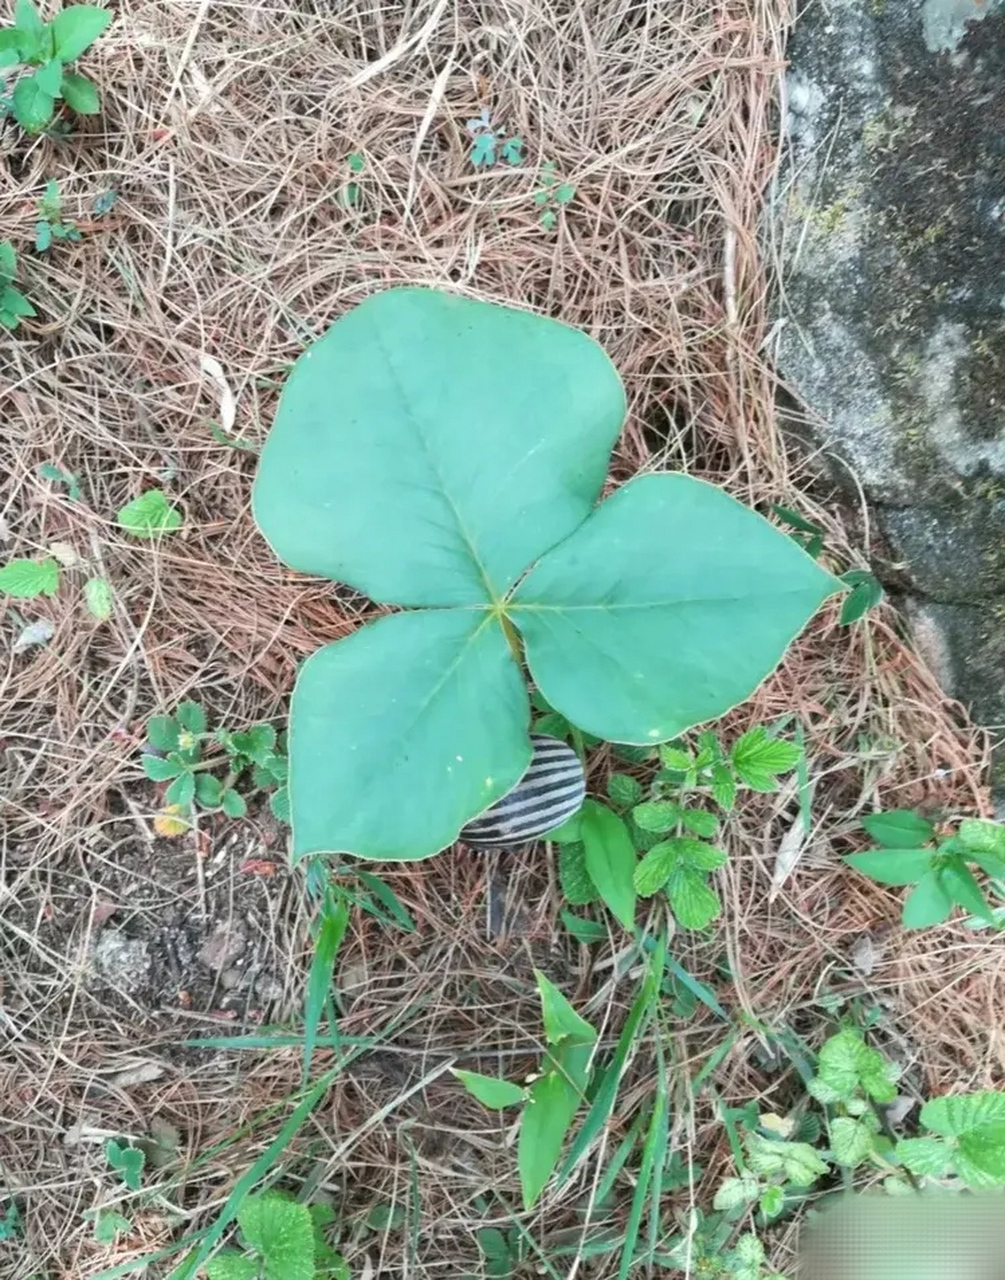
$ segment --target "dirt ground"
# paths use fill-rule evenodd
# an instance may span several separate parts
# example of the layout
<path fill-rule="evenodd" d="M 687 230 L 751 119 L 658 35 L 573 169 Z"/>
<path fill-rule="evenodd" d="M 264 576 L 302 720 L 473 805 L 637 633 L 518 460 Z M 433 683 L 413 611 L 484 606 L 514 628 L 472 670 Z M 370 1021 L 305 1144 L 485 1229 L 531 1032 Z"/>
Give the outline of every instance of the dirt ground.
<path fill-rule="evenodd" d="M 154 833 L 161 789 L 144 779 L 140 757 L 147 719 L 195 696 L 229 729 L 281 718 L 299 660 L 349 632 L 370 607 L 351 593 L 295 576 L 275 560 L 250 520 L 249 486 L 285 371 L 310 339 L 376 287 L 421 282 L 542 310 L 583 328 L 604 344 L 624 377 L 630 409 L 612 480 L 649 468 L 684 468 L 759 506 L 782 502 L 821 524 L 837 571 L 883 561 L 863 513 L 847 507 L 779 434 L 771 369 L 770 262 L 757 233 L 778 160 L 775 132 L 788 0 L 609 0 L 446 0 L 387 7 L 370 0 L 118 0 L 113 25 L 86 58 L 104 107 L 65 138 L 25 138 L 10 120 L 0 125 L 0 234 L 14 242 L 38 317 L 0 341 L 0 557 L 39 555 L 67 543 L 78 559 L 52 600 L 0 603 L 0 1213 L 15 1203 L 24 1231 L 0 1244 L 3 1280 L 87 1280 L 208 1225 L 238 1179 L 275 1136 L 300 1085 L 299 1051 L 193 1047 L 187 1041 L 297 1025 L 310 951 L 303 880 L 287 867 L 284 829 L 258 804 L 240 822 L 213 816 L 175 840 Z M 1000 948 L 962 928 L 900 934 L 896 896 L 849 875 L 837 856 L 861 846 L 860 813 L 915 804 L 940 815 L 987 812 L 985 743 L 911 652 L 892 607 L 846 629 L 825 609 L 752 703 L 731 714 L 725 733 L 793 712 L 805 733 L 813 787 L 814 834 L 784 877 L 775 860 L 796 811 L 791 790 L 742 805 L 726 829 L 725 918 L 710 936 L 675 938 L 674 955 L 746 1019 L 713 1078 L 719 1098 L 740 1105 L 756 1097 L 782 1113 L 793 1088 L 790 1070 L 769 1055 L 756 1025 L 788 1026 L 818 1044 L 838 999 L 865 1001 L 919 1096 L 953 1087 L 1001 1087 L 1005 1068 Z M 342 1034 L 375 1042 L 346 1068 L 284 1157 L 284 1177 L 333 1202 L 354 1277 L 482 1275 L 475 1229 L 520 1220 L 561 1274 L 615 1275 L 617 1252 L 576 1260 L 575 1235 L 604 1155 L 521 1217 L 512 1133 L 444 1078 L 449 1062 L 530 1070 L 539 1052 L 533 967 L 544 969 L 614 1039 L 636 990 L 618 939 L 584 949 L 561 928 L 553 851 L 538 846 L 507 857 L 456 850 L 385 876 L 418 925 L 408 934 L 355 914 L 336 978 Z M 675 1035 L 674 1146 L 695 1171 L 668 1193 L 673 1210 L 707 1203 L 731 1156 L 710 1100 L 685 1083 L 726 1038 L 725 1025 L 701 1005 Z M 102 1154 L 114 1134 L 147 1142 L 154 1181 L 129 1203 L 131 1231 L 102 1245 L 89 1215 L 122 1194 Z M 185 517 L 178 535 L 142 544 L 116 527 L 116 510 L 147 488 L 162 487 Z M 464 122 L 484 108 L 525 146 L 523 163 L 474 170 Z M 83 239 L 34 254 L 35 205 L 53 176 Z M 655 1057 L 643 1044 L 630 1071 L 608 1153 L 651 1097 Z M 546 161 L 576 189 L 549 231 L 534 200 Z M 80 586 L 97 569 L 113 584 L 114 615 L 101 623 L 85 612 Z M 204 359 L 217 360 L 237 404 L 230 443 L 220 440 L 221 390 Z M 616 1233 L 631 1197 L 631 1170 L 622 1172 L 600 1222 Z M 48 644 L 13 653 L 22 626 L 42 618 L 53 625 Z M 41 473 L 47 463 L 78 477 L 79 497 Z M 791 1261 L 792 1230 L 773 1239 L 779 1267 Z M 610 761 L 597 752 L 591 779 L 601 788 Z M 115 190 L 109 213 L 93 216 L 94 199 Z"/>

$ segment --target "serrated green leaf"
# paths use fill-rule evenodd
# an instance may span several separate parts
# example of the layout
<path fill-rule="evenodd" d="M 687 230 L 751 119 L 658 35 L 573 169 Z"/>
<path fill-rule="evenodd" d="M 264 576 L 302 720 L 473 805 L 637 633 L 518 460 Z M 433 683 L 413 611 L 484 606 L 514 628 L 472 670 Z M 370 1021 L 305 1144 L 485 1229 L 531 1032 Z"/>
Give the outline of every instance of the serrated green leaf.
<path fill-rule="evenodd" d="M 866 1122 L 848 1116 L 835 1118 L 830 1124 L 830 1148 L 835 1161 L 844 1167 L 854 1168 L 870 1157 L 874 1146 L 874 1132 Z"/>
<path fill-rule="evenodd" d="M 754 1200 L 758 1197 L 760 1185 L 756 1177 L 747 1174 L 740 1177 L 727 1178 L 718 1188 L 713 1201 L 713 1208 L 718 1211 L 729 1211 Z"/>
<path fill-rule="evenodd" d="M 985 854 L 1005 860 L 1005 824 L 979 819 L 964 819 L 959 825 L 957 838 L 967 854 Z"/>
<path fill-rule="evenodd" d="M 162 782 L 177 778 L 184 770 L 184 766 L 179 763 L 147 754 L 142 759 L 145 776 L 152 781 Z"/>
<path fill-rule="evenodd" d="M 821 1048 L 818 1058 L 817 1077 L 812 1092 L 822 1101 L 850 1101 L 861 1088 L 879 1103 L 892 1102 L 896 1096 L 897 1068 L 878 1052 L 866 1045 L 861 1033 L 852 1028 L 846 1028 L 829 1038 Z M 833 1091 L 834 1097 L 822 1096 L 821 1089 Z"/>
<path fill-rule="evenodd" d="M 692 753 L 688 749 L 675 746 L 671 744 L 662 744 L 659 748 L 660 761 L 664 768 L 672 771 L 686 773 L 691 769 L 694 761 Z"/>
<path fill-rule="evenodd" d="M 923 928 L 941 923 L 947 919 L 952 911 L 953 903 L 942 882 L 939 872 L 932 870 L 925 874 L 905 901 L 902 911 L 902 923 L 907 928 Z"/>
<path fill-rule="evenodd" d="M 681 815 L 681 820 L 685 829 L 697 836 L 705 838 L 713 838 L 718 830 L 719 824 L 715 815 L 703 810 L 691 809 L 684 809 Z"/>
<path fill-rule="evenodd" d="M 190 700 L 180 703 L 176 711 L 176 719 L 182 729 L 193 735 L 201 735 L 205 733 L 207 728 L 207 718 L 205 709 L 200 703 Z"/>
<path fill-rule="evenodd" d="M 794 768 L 802 756 L 802 750 L 797 744 L 781 739 L 769 737 L 767 730 L 762 726 L 756 726 L 741 736 L 730 751 L 730 761 L 737 777 L 750 788 L 762 792 L 770 792 L 778 789 L 777 776 Z"/>
<path fill-rule="evenodd" d="M 149 720 L 147 728 L 147 740 L 150 746 L 156 750 L 164 752 L 174 751 L 178 747 L 179 727 L 175 719 L 168 716 L 155 716 Z"/>
<path fill-rule="evenodd" d="M 780 1186 L 774 1185 L 764 1189 L 759 1198 L 758 1205 L 761 1214 L 770 1221 L 781 1213 L 784 1207 L 785 1201 L 784 1191 Z"/>
<path fill-rule="evenodd" d="M 651 801 L 636 805 L 632 811 L 632 819 L 637 826 L 643 830 L 657 834 L 661 834 L 674 830 L 680 821 L 681 811 L 680 806 L 673 802 L 665 801 Z"/>
<path fill-rule="evenodd" d="M 916 1175 L 939 1178 L 945 1176 L 952 1166 L 953 1159 L 951 1149 L 941 1140 L 934 1138 L 911 1138 L 899 1140 L 896 1144 L 895 1152 L 906 1168 Z"/>
<path fill-rule="evenodd" d="M 809 1143 L 789 1142 L 765 1138 L 758 1133 L 746 1133 L 744 1139 L 748 1154 L 748 1165 L 751 1171 L 762 1176 L 770 1177 L 781 1173 L 797 1187 L 811 1187 L 817 1179 L 828 1172 L 829 1166 Z"/>
<path fill-rule="evenodd" d="M 258 1261 L 254 1258 L 233 1250 L 224 1250 L 206 1262 L 204 1267 L 207 1280 L 259 1280 L 260 1272 Z"/>
<path fill-rule="evenodd" d="M 118 1235 L 131 1232 L 132 1224 L 129 1218 L 113 1210 L 98 1210 L 94 1217 L 94 1239 L 100 1243 L 112 1244 Z"/>
<path fill-rule="evenodd" d="M 631 807 L 640 803 L 644 794 L 641 783 L 630 775 L 615 773 L 609 777 L 607 787 L 609 796 L 612 802 L 621 807 Z"/>
<path fill-rule="evenodd" d="M 117 518 L 120 527 L 135 537 L 146 538 L 153 538 L 181 528 L 183 522 L 180 512 L 169 503 L 163 491 L 155 489 L 147 491 L 120 509 Z"/>
<path fill-rule="evenodd" d="M 221 805 L 224 789 L 221 781 L 207 773 L 200 773 L 196 779 L 196 789 L 195 793 L 197 801 L 206 808 L 215 809 Z"/>
<path fill-rule="evenodd" d="M 678 862 L 677 854 L 670 842 L 660 842 L 648 851 L 635 868 L 633 880 L 636 892 L 643 898 L 651 897 L 665 886 Z"/>
<path fill-rule="evenodd" d="M 470 1093 L 485 1106 L 494 1110 L 500 1110 L 522 1104 L 527 1096 L 524 1088 L 507 1080 L 455 1068 L 451 1071 Z"/>
<path fill-rule="evenodd" d="M 95 577 L 88 580 L 84 586 L 84 596 L 87 609 L 95 618 L 101 621 L 106 621 L 111 617 L 113 606 L 113 595 L 110 585 L 105 578 Z"/>
<path fill-rule="evenodd" d="M 276 732 L 273 726 L 264 723 L 251 726 L 247 731 L 230 734 L 230 744 L 234 751 L 261 765 L 274 754 L 276 743 Z"/>
<path fill-rule="evenodd" d="M 918 883 L 930 869 L 936 851 L 928 849 L 884 849 L 843 856 L 843 862 L 880 883 L 897 886 Z"/>
<path fill-rule="evenodd" d="M 589 874 L 586 864 L 585 849 L 581 843 L 570 843 L 559 846 L 559 881 L 565 899 L 573 906 L 589 905 L 597 901 L 600 895 Z"/>
<path fill-rule="evenodd" d="M 121 1144 L 110 1138 L 105 1144 L 105 1155 L 110 1167 L 119 1174 L 124 1184 L 133 1191 L 140 1191 L 142 1183 L 142 1174 L 145 1162 L 145 1156 L 142 1149 Z"/>
<path fill-rule="evenodd" d="M 44 595 L 50 597 L 56 594 L 59 586 L 59 567 L 55 558 L 49 557 L 40 561 L 21 559 L 10 561 L 0 572 L 0 592 L 19 599 L 34 599 Z"/>
<path fill-rule="evenodd" d="M 51 25 L 56 56 L 64 62 L 70 62 L 81 56 L 109 25 L 112 19 L 111 11 L 92 5 L 82 4 L 69 6 L 56 15 Z"/>
<path fill-rule="evenodd" d="M 984 1129 L 996 1129 L 1001 1125 L 1005 1125 L 1005 1091 L 980 1091 L 967 1095 L 947 1096 L 929 1100 L 923 1106 L 920 1113 L 921 1124 L 944 1137 L 953 1138 Z"/>
<path fill-rule="evenodd" d="M 867 815 L 862 820 L 862 824 L 873 839 L 886 848 L 895 849 L 916 849 L 934 839 L 935 829 L 932 823 L 913 810 L 898 810 Z"/>
<path fill-rule="evenodd" d="M 233 819 L 243 818 L 247 813 L 247 805 L 242 796 L 234 788 L 229 788 L 223 791 L 220 802 L 224 814 Z"/>
<path fill-rule="evenodd" d="M 735 803 L 737 792 L 737 784 L 730 767 L 723 763 L 712 765 L 711 781 L 713 797 L 717 805 L 726 812 L 731 812 Z"/>
<path fill-rule="evenodd" d="M 247 1245 L 261 1256 L 265 1280 L 314 1280 L 314 1234 L 310 1214 L 306 1206 L 272 1193 L 265 1193 L 247 1198 L 236 1216 Z"/>
<path fill-rule="evenodd" d="M 269 804 L 272 814 L 278 821 L 289 824 L 291 820 L 291 808 L 288 787 L 284 786 L 277 789 L 269 798 Z"/>
<path fill-rule="evenodd" d="M 584 803 L 580 815 L 580 830 L 584 847 L 586 868 L 601 897 L 617 920 L 628 929 L 634 925 L 635 903 L 635 890 L 633 880 L 636 863 L 636 854 L 629 832 L 623 821 L 607 807 L 589 798 Z"/>
<path fill-rule="evenodd" d="M 86 76 L 73 72 L 63 72 L 61 90 L 63 99 L 72 110 L 81 115 L 96 115 L 100 109 L 100 98 L 97 88 Z"/>
<path fill-rule="evenodd" d="M 165 793 L 165 804 L 170 805 L 178 805 L 184 813 L 189 810 L 195 796 L 195 776 L 187 771 L 182 773 L 170 784 Z"/>
<path fill-rule="evenodd" d="M 716 893 L 707 882 L 703 873 L 687 868 L 678 868 L 672 874 L 666 889 L 675 918 L 684 929 L 703 929 L 721 915 L 721 903 Z"/>

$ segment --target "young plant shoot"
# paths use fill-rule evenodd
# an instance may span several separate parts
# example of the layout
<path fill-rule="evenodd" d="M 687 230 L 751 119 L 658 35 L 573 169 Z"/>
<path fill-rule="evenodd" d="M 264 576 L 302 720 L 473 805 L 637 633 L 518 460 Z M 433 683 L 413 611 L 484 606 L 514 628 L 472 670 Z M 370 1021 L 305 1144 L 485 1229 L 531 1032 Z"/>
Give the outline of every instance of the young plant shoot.
<path fill-rule="evenodd" d="M 626 411 L 623 386 L 607 355 L 588 335 L 537 314 L 408 286 L 376 294 L 351 310 L 301 356 L 289 378 L 259 466 L 252 502 L 257 524 L 279 557 L 296 570 L 348 583 L 378 602 L 400 608 L 313 655 L 302 667 L 293 696 L 289 740 L 294 859 L 339 851 L 370 859 L 416 860 L 450 846 L 464 826 L 513 790 L 532 762 L 527 671 L 552 708 L 585 733 L 617 743 L 655 746 L 722 714 L 751 695 L 824 600 L 843 586 L 789 537 L 715 486 L 678 473 L 643 474 L 597 504 Z"/>

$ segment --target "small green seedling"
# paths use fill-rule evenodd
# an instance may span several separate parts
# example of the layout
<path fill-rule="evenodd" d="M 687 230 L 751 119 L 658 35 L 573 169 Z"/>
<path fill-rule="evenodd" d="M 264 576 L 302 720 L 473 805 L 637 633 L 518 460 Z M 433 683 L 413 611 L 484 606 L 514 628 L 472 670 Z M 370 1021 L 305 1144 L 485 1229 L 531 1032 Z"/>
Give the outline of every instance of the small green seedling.
<path fill-rule="evenodd" d="M 602 899 L 627 929 L 634 923 L 635 895 L 645 898 L 665 892 L 678 925 L 687 929 L 704 929 L 721 915 L 721 903 L 709 876 L 728 861 L 725 853 L 713 844 L 720 820 L 707 806 L 710 802 L 729 813 L 741 788 L 770 793 L 778 789 L 780 776 L 795 767 L 802 757 L 801 747 L 771 734 L 762 726 L 754 726 L 726 751 L 712 731 L 701 732 L 694 747 L 680 740 L 659 746 L 660 769 L 647 791 L 631 774 L 613 774 L 609 781 L 609 796 L 617 812 L 595 800 L 588 800 L 579 815 L 549 837 L 560 844 L 559 873 L 564 895 L 571 905 L 588 905 Z"/>
<path fill-rule="evenodd" d="M 0 97 L 0 116 L 10 113 L 29 134 L 39 134 L 53 122 L 60 98 L 77 114 L 96 114 L 100 106 L 98 92 L 94 84 L 82 75 L 66 69 L 68 64 L 75 62 L 105 30 L 113 18 L 110 10 L 93 5 L 71 5 L 57 14 L 53 21 L 45 23 L 31 0 L 15 0 L 13 25 L 0 29 L 0 72 L 20 69 L 10 92 L 4 80 Z"/>
<path fill-rule="evenodd" d="M 144 774 L 153 781 L 169 783 L 164 798 L 169 815 L 182 819 L 183 830 L 195 804 L 206 811 L 223 813 L 230 818 L 242 818 L 247 812 L 246 801 L 236 786 L 250 777 L 252 789 L 269 791 L 270 809 L 280 821 L 289 821 L 285 743 L 270 724 L 257 724 L 244 731 L 232 732 L 222 728 L 209 732 L 205 708 L 189 700 L 179 706 L 174 716 L 154 716 L 148 723 L 148 750 L 143 757 Z M 220 749 L 215 756 L 204 758 L 204 751 L 212 745 Z"/>
<path fill-rule="evenodd" d="M 851 570 L 841 575 L 841 582 L 850 589 L 842 604 L 839 620 L 842 625 L 851 625 L 883 601 L 885 592 L 877 577 L 871 571 Z M 771 509 L 781 522 L 790 528 L 792 538 L 815 560 L 823 552 L 825 532 L 821 526 L 807 519 L 792 509 L 773 503 Z"/>
<path fill-rule="evenodd" d="M 967 863 L 977 866 L 996 882 L 1005 879 L 1005 825 L 971 818 L 961 822 L 955 835 L 939 834 L 932 822 L 912 810 L 874 814 L 863 820 L 864 827 L 881 848 L 844 856 L 845 863 L 880 883 L 895 886 L 915 886 L 904 902 L 901 919 L 905 928 L 922 928 L 946 922 L 956 906 L 993 925 L 997 919 Z"/>
<path fill-rule="evenodd" d="M 541 208 L 540 225 L 549 232 L 557 226 L 559 211 L 574 199 L 576 190 L 574 185 L 560 180 L 556 171 L 555 161 L 547 161 L 541 167 L 540 175 L 541 187 L 534 193 L 534 202 Z"/>
<path fill-rule="evenodd" d="M 117 522 L 121 528 L 138 538 L 153 539 L 165 533 L 176 531 L 182 527 L 183 522 L 181 514 L 169 501 L 165 494 L 159 488 L 145 492 L 121 508 L 117 514 Z"/>
<path fill-rule="evenodd" d="M 352 176 L 343 186 L 340 193 L 340 201 L 344 208 L 354 208 L 360 203 L 362 196 L 362 188 L 360 182 L 354 180 L 364 172 L 366 165 L 365 156 L 360 152 L 352 152 L 347 159 L 347 165 L 349 172 Z"/>
<path fill-rule="evenodd" d="M 35 308 L 14 285 L 17 275 L 17 255 L 12 245 L 7 241 L 0 241 L 0 325 L 11 331 L 16 330 L 19 326 L 21 318 L 37 315 Z"/>
<path fill-rule="evenodd" d="M 57 181 L 53 179 L 47 183 L 44 195 L 38 206 L 39 218 L 36 224 L 35 249 L 43 253 L 50 247 L 54 239 L 73 242 L 81 240 L 81 233 L 73 222 L 64 221 L 62 217 L 62 202 Z"/>
<path fill-rule="evenodd" d="M 70 500 L 76 502 L 83 501 L 83 493 L 77 476 L 51 463 L 44 463 L 39 468 L 39 476 L 54 483 L 64 485 L 67 489 Z"/>
<path fill-rule="evenodd" d="M 376 860 L 408 861 L 427 857 L 452 844 L 463 827 L 512 790 L 529 767 L 531 709 L 526 671 L 549 704 L 582 733 L 637 748 L 671 741 L 742 702 L 772 670 L 820 604 L 843 587 L 779 530 L 718 488 L 683 474 L 643 474 L 597 504 L 625 412 L 624 386 L 603 350 L 586 335 L 547 318 L 430 289 L 398 288 L 374 295 L 346 314 L 296 362 L 262 455 L 252 495 L 255 521 L 278 555 L 298 571 L 344 581 L 382 603 L 401 607 L 310 657 L 300 670 L 291 710 L 290 756 L 294 859 L 338 851 Z M 621 885 L 617 917 L 627 919 L 628 893 Z"/>
<path fill-rule="evenodd" d="M 125 1144 L 121 1144 L 112 1138 L 106 1142 L 105 1153 L 109 1165 L 120 1177 L 125 1186 L 132 1191 L 140 1192 L 142 1185 L 142 1177 L 145 1161 L 145 1155 L 142 1149 Z"/>
<path fill-rule="evenodd" d="M 132 1223 L 130 1219 L 117 1211 L 110 1209 L 101 1209 L 86 1212 L 84 1217 L 93 1221 L 93 1232 L 95 1241 L 104 1244 L 113 1244 L 120 1235 L 129 1235 L 132 1230 Z"/>
<path fill-rule="evenodd" d="M 117 192 L 112 189 L 107 189 L 94 198 L 92 206 L 92 212 L 95 217 L 101 217 L 109 213 L 116 203 L 118 196 Z"/>
<path fill-rule="evenodd" d="M 529 1211 L 537 1201 L 558 1163 L 566 1137 L 585 1094 L 590 1080 L 593 1055 L 597 1040 L 597 1031 L 578 1015 L 560 991 L 539 971 L 536 976 L 542 1003 L 546 1050 L 541 1072 L 527 1087 L 494 1077 L 458 1070 L 454 1073 L 469 1092 L 488 1108 L 496 1110 L 522 1105 L 518 1146 L 518 1164 L 525 1208 Z"/>
<path fill-rule="evenodd" d="M 333 1250 L 325 1238 L 325 1229 L 335 1219 L 332 1211 L 324 1205 L 307 1206 L 280 1192 L 271 1191 L 247 1197 L 237 1212 L 241 1248 L 223 1249 L 203 1265 L 208 1280 L 349 1280 L 349 1272 L 343 1258 Z"/>
<path fill-rule="evenodd" d="M 0 1217 L 0 1243 L 8 1242 L 23 1234 L 23 1223 L 16 1204 L 11 1202 L 4 1213 Z"/>
<path fill-rule="evenodd" d="M 519 165 L 523 158 L 523 139 L 517 136 L 507 137 L 505 131 L 492 123 L 491 115 L 487 108 L 483 108 L 479 117 L 466 121 L 466 129 L 472 140 L 469 158 L 474 168 L 485 168 L 495 165 L 498 159 L 512 166 Z"/>
<path fill-rule="evenodd" d="M 62 570 L 92 572 L 86 560 L 78 555 L 67 543 L 53 543 L 52 548 L 54 554 L 37 560 L 21 559 L 10 561 L 0 571 L 0 594 L 6 594 L 15 599 L 30 600 L 55 596 L 59 588 Z M 100 621 L 106 621 L 111 615 L 113 607 L 113 595 L 110 583 L 102 576 L 88 576 L 83 585 L 84 602 L 89 612 Z"/>

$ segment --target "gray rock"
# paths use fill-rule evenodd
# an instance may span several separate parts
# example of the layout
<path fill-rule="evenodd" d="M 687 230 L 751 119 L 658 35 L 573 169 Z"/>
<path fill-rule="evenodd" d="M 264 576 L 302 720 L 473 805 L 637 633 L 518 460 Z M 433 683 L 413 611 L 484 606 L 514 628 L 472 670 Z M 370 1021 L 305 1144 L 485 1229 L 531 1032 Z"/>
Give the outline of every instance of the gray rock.
<path fill-rule="evenodd" d="M 239 957 L 243 955 L 247 945 L 247 936 L 243 926 L 238 922 L 226 921 L 218 924 L 203 944 L 198 953 L 199 960 L 210 969 L 218 972 L 230 968 Z"/>
<path fill-rule="evenodd" d="M 1005 441 L 1005 0 L 816 0 L 800 18 L 790 50 L 786 119 L 791 158 L 776 206 L 775 235 L 780 244 L 784 285 L 779 361 L 782 374 L 814 416 L 813 432 L 842 484 L 862 485 L 909 590 L 921 600 L 927 629 L 939 628 L 949 658 L 947 684 L 986 723 L 1005 723 Z"/>
<path fill-rule="evenodd" d="M 134 994 L 146 987 L 150 979 L 152 967 L 152 959 L 146 944 L 142 939 L 131 939 L 118 929 L 105 929 L 99 936 L 94 948 L 94 967 L 102 978 L 115 988 L 127 994 Z"/>

